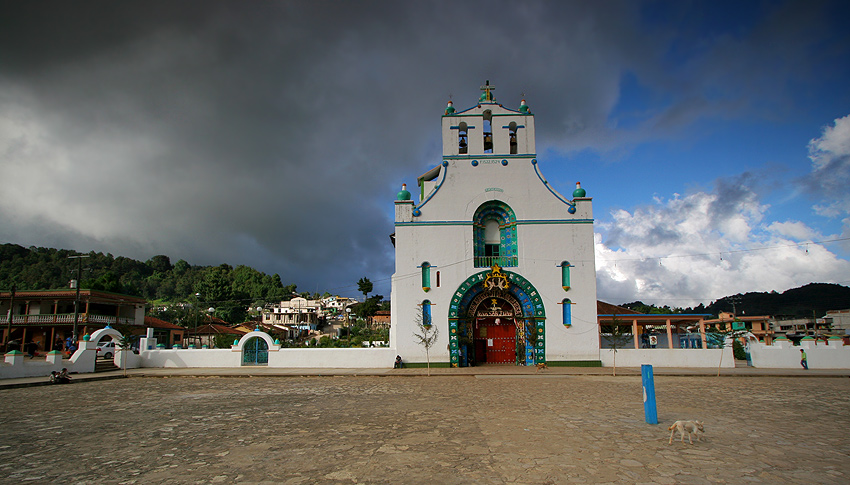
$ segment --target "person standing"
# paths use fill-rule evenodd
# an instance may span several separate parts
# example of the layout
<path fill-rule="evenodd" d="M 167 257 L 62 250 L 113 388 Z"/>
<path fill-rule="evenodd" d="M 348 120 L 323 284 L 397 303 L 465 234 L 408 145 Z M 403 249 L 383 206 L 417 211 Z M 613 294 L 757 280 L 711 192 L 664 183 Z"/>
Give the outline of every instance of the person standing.
<path fill-rule="evenodd" d="M 807 370 L 808 369 L 807 360 L 807 356 L 804 350 L 805 349 L 800 349 L 801 355 L 801 360 L 800 362 L 802 367 Z"/>

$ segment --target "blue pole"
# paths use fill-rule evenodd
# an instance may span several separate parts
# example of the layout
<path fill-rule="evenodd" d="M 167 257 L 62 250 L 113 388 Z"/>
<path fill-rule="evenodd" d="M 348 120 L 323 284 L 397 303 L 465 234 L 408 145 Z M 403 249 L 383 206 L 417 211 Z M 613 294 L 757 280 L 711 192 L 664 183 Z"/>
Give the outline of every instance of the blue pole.
<path fill-rule="evenodd" d="M 649 424 L 658 424 L 653 372 L 652 365 L 648 364 L 642 364 L 641 368 L 643 391 L 643 395 L 645 415 L 645 421 Z"/>

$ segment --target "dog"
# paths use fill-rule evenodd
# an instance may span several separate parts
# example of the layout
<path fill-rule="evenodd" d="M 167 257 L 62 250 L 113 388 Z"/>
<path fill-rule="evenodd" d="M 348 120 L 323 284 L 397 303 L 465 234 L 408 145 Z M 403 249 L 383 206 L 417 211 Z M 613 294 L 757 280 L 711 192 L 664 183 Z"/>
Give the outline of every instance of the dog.
<path fill-rule="evenodd" d="M 691 437 L 692 434 L 696 436 L 698 441 L 701 441 L 701 436 L 704 432 L 704 423 L 695 420 L 691 421 L 680 420 L 675 422 L 667 429 L 672 431 L 670 437 L 668 444 L 672 444 L 673 437 L 676 431 L 680 432 L 680 437 L 683 444 L 684 444 L 684 437 L 687 432 L 690 444 L 694 444 Z"/>
<path fill-rule="evenodd" d="M 549 368 L 545 362 L 542 362 L 540 363 L 535 364 L 536 368 L 536 372 L 538 372 L 541 370 L 545 370 Z"/>

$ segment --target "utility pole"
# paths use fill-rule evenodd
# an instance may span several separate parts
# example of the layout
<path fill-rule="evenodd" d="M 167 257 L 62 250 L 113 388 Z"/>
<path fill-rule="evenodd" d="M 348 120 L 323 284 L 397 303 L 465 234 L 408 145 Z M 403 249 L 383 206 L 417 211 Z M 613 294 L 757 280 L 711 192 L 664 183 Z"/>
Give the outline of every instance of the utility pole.
<path fill-rule="evenodd" d="M 4 351 L 8 351 L 8 343 L 10 339 L 11 333 L 11 329 L 13 318 L 14 302 L 16 291 L 16 286 L 14 283 L 11 288 L 10 307 L 7 319 L 7 330 L 4 341 Z"/>
<path fill-rule="evenodd" d="M 82 258 L 87 258 L 91 256 L 87 255 L 76 255 L 74 256 L 69 256 L 68 259 L 77 259 L 78 264 L 77 269 L 77 278 L 75 283 L 76 291 L 74 310 L 74 321 L 72 335 L 75 346 L 78 339 L 77 335 L 79 316 L 80 289 L 81 277 L 81 273 L 82 269 L 81 264 Z"/>

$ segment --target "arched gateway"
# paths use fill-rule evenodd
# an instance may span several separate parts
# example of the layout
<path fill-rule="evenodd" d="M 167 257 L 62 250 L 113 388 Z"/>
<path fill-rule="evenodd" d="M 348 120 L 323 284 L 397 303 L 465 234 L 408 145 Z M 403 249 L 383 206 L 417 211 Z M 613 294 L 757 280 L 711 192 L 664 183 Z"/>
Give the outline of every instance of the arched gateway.
<path fill-rule="evenodd" d="M 501 364 L 532 365 L 545 362 L 545 309 L 539 293 L 532 284 L 519 274 L 503 270 L 498 266 L 493 266 L 490 271 L 484 271 L 470 276 L 458 287 L 451 301 L 448 318 L 451 367 L 458 367 L 485 364 Z"/>

